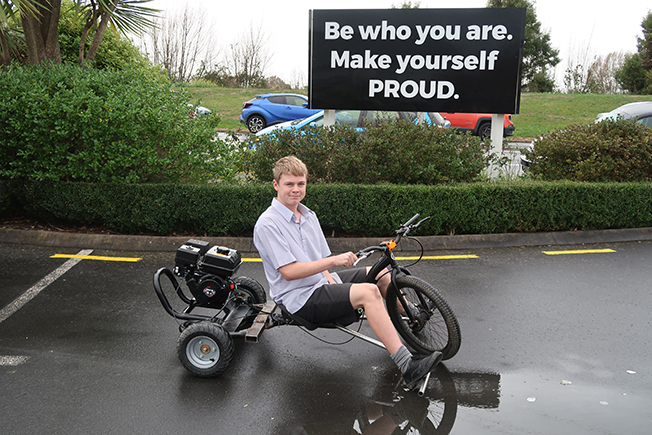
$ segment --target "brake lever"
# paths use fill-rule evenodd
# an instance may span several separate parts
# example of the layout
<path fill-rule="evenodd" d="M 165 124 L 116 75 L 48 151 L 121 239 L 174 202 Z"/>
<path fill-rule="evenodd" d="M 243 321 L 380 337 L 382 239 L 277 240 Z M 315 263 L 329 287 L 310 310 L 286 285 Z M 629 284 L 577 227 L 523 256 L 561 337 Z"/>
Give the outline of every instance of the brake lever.
<path fill-rule="evenodd" d="M 357 264 L 364 259 L 368 258 L 371 254 L 372 253 L 364 253 L 360 252 L 356 254 L 358 257 L 358 259 L 351 265 L 353 266 L 351 267 L 359 265 Z M 361 255 L 358 255 L 359 254 Z"/>

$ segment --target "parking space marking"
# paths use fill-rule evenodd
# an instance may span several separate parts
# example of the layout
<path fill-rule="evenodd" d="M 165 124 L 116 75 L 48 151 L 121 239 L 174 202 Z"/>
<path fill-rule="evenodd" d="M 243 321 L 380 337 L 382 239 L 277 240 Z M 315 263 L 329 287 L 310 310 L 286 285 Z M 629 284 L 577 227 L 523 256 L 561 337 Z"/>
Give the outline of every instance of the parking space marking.
<path fill-rule="evenodd" d="M 0 323 L 1 323 L 16 312 L 48 286 L 82 260 L 79 258 L 71 258 L 59 267 L 38 282 L 0 311 Z M 91 249 L 79 251 L 78 255 L 88 255 L 94 251 Z"/>
<path fill-rule="evenodd" d="M 75 255 L 67 254 L 55 254 L 49 258 L 70 258 L 81 259 L 94 260 L 105 261 L 128 262 L 137 262 L 143 259 L 142 258 L 132 257 L 119 257 L 97 256 L 86 255 L 74 254 Z"/>
<path fill-rule="evenodd" d="M 397 260 L 417 260 L 420 258 L 423 260 L 435 260 L 458 259 L 470 259 L 479 258 L 477 255 L 470 254 L 466 255 L 453 255 L 431 256 L 426 256 L 420 257 L 418 256 L 396 257 Z"/>
<path fill-rule="evenodd" d="M 547 255 L 565 255 L 580 254 L 603 253 L 613 253 L 618 252 L 612 249 L 587 249 L 585 250 L 571 250 L 549 251 L 541 251 Z"/>
<path fill-rule="evenodd" d="M 26 362 L 29 358 L 28 356 L 0 356 L 0 367 L 15 366 L 21 365 L 22 364 Z"/>

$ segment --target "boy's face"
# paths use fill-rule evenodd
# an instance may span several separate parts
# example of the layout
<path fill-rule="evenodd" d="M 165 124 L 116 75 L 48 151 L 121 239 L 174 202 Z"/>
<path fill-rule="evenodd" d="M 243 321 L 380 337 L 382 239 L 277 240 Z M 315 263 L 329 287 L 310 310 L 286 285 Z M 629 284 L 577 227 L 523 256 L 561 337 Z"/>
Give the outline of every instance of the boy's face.
<path fill-rule="evenodd" d="M 307 180 L 305 176 L 297 176 L 289 174 L 283 174 L 278 181 L 274 180 L 273 184 L 275 189 L 277 192 L 277 200 L 291 210 L 295 210 L 301 200 L 305 197 Z"/>

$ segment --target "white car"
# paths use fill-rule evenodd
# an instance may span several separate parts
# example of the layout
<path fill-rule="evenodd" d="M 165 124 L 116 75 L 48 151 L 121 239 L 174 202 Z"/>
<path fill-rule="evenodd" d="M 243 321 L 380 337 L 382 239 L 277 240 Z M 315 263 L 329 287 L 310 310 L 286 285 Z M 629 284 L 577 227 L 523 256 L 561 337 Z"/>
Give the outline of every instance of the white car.
<path fill-rule="evenodd" d="M 378 111 L 344 110 L 335 110 L 335 125 L 347 125 L 352 127 L 359 131 L 363 130 L 366 124 L 375 122 L 402 119 L 417 123 L 418 121 L 418 116 L 417 112 L 400 112 Z M 257 136 L 268 134 L 278 129 L 301 129 L 319 127 L 324 126 L 324 111 L 321 111 L 311 116 L 306 118 L 289 121 L 282 123 L 273 125 L 263 129 L 256 133 Z M 440 128 L 445 128 L 450 127 L 450 122 L 446 120 L 437 112 L 426 112 L 423 119 L 429 125 L 435 125 Z"/>
<path fill-rule="evenodd" d="M 652 128 L 652 101 L 647 101 L 643 102 L 635 102 L 626 104 L 606 113 L 601 113 L 597 115 L 595 123 L 607 119 L 616 119 L 620 117 L 627 119 L 631 119 L 637 122 Z"/>

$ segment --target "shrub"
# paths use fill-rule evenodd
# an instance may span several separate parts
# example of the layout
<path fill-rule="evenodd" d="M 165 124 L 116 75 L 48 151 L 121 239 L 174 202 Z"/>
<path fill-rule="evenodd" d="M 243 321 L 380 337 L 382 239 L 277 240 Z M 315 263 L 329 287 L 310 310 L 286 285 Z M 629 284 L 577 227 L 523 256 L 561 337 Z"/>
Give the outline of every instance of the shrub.
<path fill-rule="evenodd" d="M 544 180 L 564 180 L 600 182 L 607 181 L 652 181 L 652 129 L 630 120 L 617 119 L 619 120 L 607 120 L 589 125 L 574 125 L 562 130 L 556 131 L 535 140 L 533 150 L 526 152 L 527 157 L 532 161 L 531 172 L 534 176 Z"/>
<path fill-rule="evenodd" d="M 373 184 L 387 182 L 397 184 L 434 184 L 448 182 L 462 182 L 478 180 L 487 163 L 482 143 L 476 137 L 454 134 L 449 130 L 414 124 L 406 121 L 384 122 L 360 132 L 348 126 L 334 126 L 301 130 L 278 130 L 271 134 L 255 137 L 245 144 L 251 149 L 244 157 L 246 168 L 256 180 L 267 181 L 271 179 L 271 170 L 276 160 L 287 155 L 295 155 L 303 160 L 309 169 L 311 182 L 332 183 L 336 182 Z"/>
<path fill-rule="evenodd" d="M 648 227 L 652 225 L 652 183 L 607 183 L 545 182 L 528 180 L 487 183 L 451 183 L 432 186 L 327 184 L 309 184 L 305 204 L 317 213 L 327 235 L 353 235 L 384 238 L 392 235 L 398 226 L 417 212 L 432 217 L 418 231 L 419 236 L 449 234 L 480 234 Z M 208 185 L 174 184 L 78 183 L 12 180 L 1 185 L 0 214 L 4 204 L 13 205 L 16 214 L 45 221 L 54 224 L 101 225 L 118 232 L 134 234 L 144 233 L 157 234 L 188 233 L 213 236 L 250 236 L 257 217 L 268 207 L 275 193 L 270 183 L 253 183 L 242 185 L 215 183 Z"/>
<path fill-rule="evenodd" d="M 121 71 L 89 69 L 73 65 L 21 66 L 13 65 L 0 74 L 0 177 L 40 180 L 95 181 L 116 181 L 139 182 L 168 180 L 213 179 L 230 176 L 231 155 L 228 145 L 215 140 L 215 128 L 220 119 L 213 115 L 196 120 L 189 118 L 189 95 L 184 92 L 172 92 L 168 80 L 151 72 L 127 68 Z"/>

